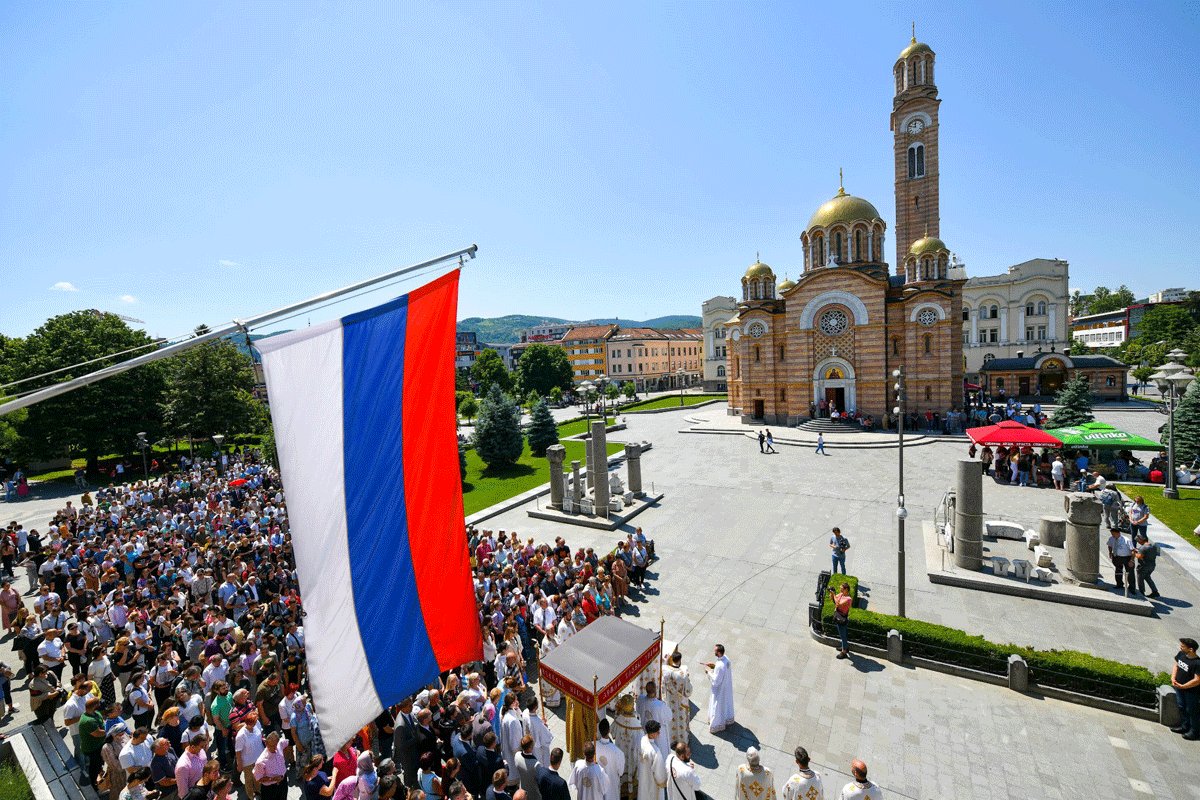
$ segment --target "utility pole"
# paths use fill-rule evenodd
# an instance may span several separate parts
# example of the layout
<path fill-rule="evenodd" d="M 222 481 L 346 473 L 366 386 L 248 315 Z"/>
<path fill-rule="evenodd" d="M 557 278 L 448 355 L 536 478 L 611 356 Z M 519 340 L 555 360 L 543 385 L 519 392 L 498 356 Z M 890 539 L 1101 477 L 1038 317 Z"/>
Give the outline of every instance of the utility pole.
<path fill-rule="evenodd" d="M 898 419 L 898 492 L 896 513 L 898 530 L 898 616 L 905 618 L 905 522 L 907 515 L 904 493 L 904 426 L 906 410 L 906 393 L 904 367 L 900 366 L 891 373 L 896 380 L 894 386 L 896 405 L 893 410 Z"/>

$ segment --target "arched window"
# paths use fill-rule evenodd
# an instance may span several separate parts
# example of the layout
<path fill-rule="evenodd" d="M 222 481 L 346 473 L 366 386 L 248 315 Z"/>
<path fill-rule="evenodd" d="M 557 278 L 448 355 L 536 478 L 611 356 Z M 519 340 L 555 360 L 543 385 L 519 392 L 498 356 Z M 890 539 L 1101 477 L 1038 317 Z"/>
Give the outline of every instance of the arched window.
<path fill-rule="evenodd" d="M 1032 302 L 1028 302 L 1025 307 L 1025 312 L 1026 316 L 1033 316 L 1035 307 Z"/>
<path fill-rule="evenodd" d="M 969 321 L 970 317 L 970 309 L 968 306 L 964 306 L 962 312 L 962 319 L 964 322 Z"/>
<path fill-rule="evenodd" d="M 900 341 L 899 337 L 892 337 L 892 354 L 896 356 L 900 356 Z"/>
<path fill-rule="evenodd" d="M 726 368 L 722 365 L 717 366 L 717 377 L 726 377 Z"/>
<path fill-rule="evenodd" d="M 931 354 L 932 350 L 932 338 L 930 334 L 926 334 L 923 338 L 923 350 L 925 354 Z"/>
<path fill-rule="evenodd" d="M 785 361 L 785 350 L 784 346 L 780 345 L 778 349 L 779 353 L 778 357 L 779 361 Z"/>
<path fill-rule="evenodd" d="M 914 143 L 908 147 L 908 177 L 911 179 L 924 177 L 925 173 L 924 145 L 920 143 Z"/>
<path fill-rule="evenodd" d="M 923 59 L 919 63 L 918 83 L 923 85 L 926 81 L 926 63 Z"/>
<path fill-rule="evenodd" d="M 932 388 L 927 385 L 924 390 L 925 401 L 929 401 L 932 400 Z"/>
<path fill-rule="evenodd" d="M 995 382 L 998 389 L 1003 389 L 1005 384 L 1003 378 L 997 378 Z"/>
<path fill-rule="evenodd" d="M 989 318 L 993 319 L 997 319 L 999 316 L 999 310 L 997 305 L 992 305 L 989 310 Z"/>
<path fill-rule="evenodd" d="M 842 260 L 843 244 L 842 233 L 839 231 L 834 233 L 834 242 L 833 251 L 834 259 L 840 264 Z"/>
<path fill-rule="evenodd" d="M 1047 303 L 1044 301 L 1038 301 L 1036 308 L 1036 314 L 1040 316 L 1046 315 L 1047 311 Z"/>
<path fill-rule="evenodd" d="M 824 265 L 826 261 L 825 250 L 825 244 L 823 236 L 818 235 L 815 239 L 815 247 L 816 257 L 814 266 L 819 266 Z"/>
<path fill-rule="evenodd" d="M 760 347 L 756 345 L 754 348 L 754 358 L 755 362 L 759 362 L 761 359 L 761 351 Z"/>
<path fill-rule="evenodd" d="M 786 389 L 781 388 L 779 394 L 779 398 L 781 403 L 786 403 L 787 398 Z"/>
<path fill-rule="evenodd" d="M 862 230 L 856 230 L 854 234 L 854 246 L 853 261 L 858 262 L 863 260 L 863 253 Z"/>

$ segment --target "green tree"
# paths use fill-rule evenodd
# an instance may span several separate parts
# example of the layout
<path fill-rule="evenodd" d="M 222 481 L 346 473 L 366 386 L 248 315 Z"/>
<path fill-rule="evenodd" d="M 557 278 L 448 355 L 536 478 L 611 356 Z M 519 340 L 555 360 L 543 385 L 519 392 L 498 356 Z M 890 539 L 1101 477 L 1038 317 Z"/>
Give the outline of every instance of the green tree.
<path fill-rule="evenodd" d="M 1127 286 L 1122 285 L 1114 292 L 1103 286 L 1098 286 L 1091 295 L 1087 313 L 1094 314 L 1117 310 L 1128 306 L 1134 303 L 1136 298 Z"/>
<path fill-rule="evenodd" d="M 460 480 L 465 481 L 467 469 L 467 461 L 465 448 L 461 440 L 458 442 L 458 454 L 460 473 Z"/>
<path fill-rule="evenodd" d="M 1149 308 L 1138 325 L 1138 339 L 1148 343 L 1165 342 L 1167 350 L 1182 346 L 1198 325 L 1184 305 L 1159 305 Z"/>
<path fill-rule="evenodd" d="M 558 387 L 560 391 L 570 389 L 573 382 L 573 373 L 565 351 L 561 347 L 543 343 L 535 343 L 529 345 L 517 361 L 516 368 L 519 383 L 524 391 L 536 390 L 541 396 L 548 396 L 553 388 Z"/>
<path fill-rule="evenodd" d="M 0 403 L 10 398 L 4 397 L 8 391 L 19 392 L 24 385 L 13 386 L 5 390 L 4 385 L 15 379 L 15 365 L 19 362 L 22 340 L 8 337 L 0 334 Z M 22 409 L 0 417 L 0 459 L 19 457 L 20 439 L 18 428 L 26 419 L 28 415 L 27 409 Z"/>
<path fill-rule="evenodd" d="M 533 410 L 542 399 L 537 391 L 538 390 L 530 390 L 526 396 L 524 404 L 530 414 L 532 414 Z"/>
<path fill-rule="evenodd" d="M 510 397 L 503 393 L 498 385 L 493 385 L 488 395 L 482 400 L 473 438 L 476 451 L 481 459 L 490 467 L 501 467 L 513 464 L 521 457 L 524 445 L 520 422 L 520 410 Z"/>
<path fill-rule="evenodd" d="M 605 397 L 610 400 L 616 400 L 620 393 L 620 387 L 615 383 L 611 382 L 605 385 Z"/>
<path fill-rule="evenodd" d="M 1174 430 L 1177 458 L 1177 463 L 1189 463 L 1196 458 L 1200 458 L 1200 381 L 1193 381 L 1181 399 L 1174 415 Z M 1161 442 L 1168 445 L 1169 431 L 1168 426 L 1163 425 Z"/>
<path fill-rule="evenodd" d="M 534 456 L 544 457 L 548 447 L 557 444 L 559 440 L 557 426 L 552 416 L 548 403 L 543 399 L 535 404 L 531 413 L 531 421 L 528 433 L 529 448 Z"/>
<path fill-rule="evenodd" d="M 455 370 L 455 378 L 456 390 L 461 391 L 472 391 L 470 374 L 469 370 L 463 368 Z"/>
<path fill-rule="evenodd" d="M 1093 421 L 1094 417 L 1092 413 L 1092 393 L 1090 385 L 1082 375 L 1078 375 L 1073 379 L 1066 383 L 1059 392 L 1055 401 L 1059 406 L 1048 420 L 1048 427 L 1053 428 L 1076 426 Z"/>
<path fill-rule="evenodd" d="M 1131 373 L 1135 380 L 1142 384 L 1148 384 L 1150 377 L 1155 371 L 1155 367 L 1147 365 L 1137 367 L 1132 370 Z"/>
<path fill-rule="evenodd" d="M 215 434 L 231 435 L 261 431 L 263 420 L 263 406 L 254 396 L 255 376 L 251 357 L 230 340 L 214 340 L 195 346 L 165 361 L 166 387 L 162 403 L 163 417 L 168 430 L 173 436 L 206 439 Z M 198 336 L 207 331 L 202 326 L 195 331 Z"/>
<path fill-rule="evenodd" d="M 636 385 L 631 381 L 627 381 L 623 384 L 622 389 L 623 393 L 626 398 L 631 400 L 636 397 Z"/>
<path fill-rule="evenodd" d="M 473 394 L 467 394 L 462 400 L 458 407 L 458 411 L 460 415 L 467 418 L 469 423 L 479 412 L 479 403 Z"/>
<path fill-rule="evenodd" d="M 278 453 L 274 429 L 272 422 L 268 415 L 263 431 L 261 446 L 263 457 L 269 465 L 277 469 L 279 465 Z"/>
<path fill-rule="evenodd" d="M 549 399 L 552 404 L 558 405 L 562 402 L 563 394 L 563 389 L 558 386 L 552 386 L 549 392 Z"/>
<path fill-rule="evenodd" d="M 471 367 L 471 376 L 478 385 L 479 393 L 485 396 L 489 394 L 493 386 L 497 386 L 503 392 L 508 392 L 512 387 L 512 377 L 498 353 L 492 349 L 485 349 L 480 353 L 475 362 Z"/>
<path fill-rule="evenodd" d="M 78 452 L 86 456 L 89 472 L 96 472 L 101 455 L 117 451 L 131 455 L 136 451 L 137 432 L 145 431 L 152 442 L 160 438 L 164 430 L 161 407 L 166 369 L 162 363 L 152 363 L 31 406 L 27 417 L 17 426 L 23 454 L 31 458 L 52 458 Z M 21 386 L 26 390 L 40 388 L 83 375 L 149 351 L 155 343 L 144 331 L 132 329 L 116 315 L 85 310 L 53 317 L 28 336 L 21 347 L 22 357 L 15 366 L 14 379 L 38 376 L 54 370 L 69 368 L 52 376 L 29 381 Z M 96 359 L 100 360 L 86 366 L 73 366 Z"/>

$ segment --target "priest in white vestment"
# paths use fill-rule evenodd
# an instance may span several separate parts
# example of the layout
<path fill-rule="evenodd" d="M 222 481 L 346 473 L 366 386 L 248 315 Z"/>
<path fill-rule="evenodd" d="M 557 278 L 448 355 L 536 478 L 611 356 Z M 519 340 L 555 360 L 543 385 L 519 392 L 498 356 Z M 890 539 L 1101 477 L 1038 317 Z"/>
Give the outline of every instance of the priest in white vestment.
<path fill-rule="evenodd" d="M 637 770 L 639 762 L 640 741 L 643 735 L 641 724 L 635 714 L 635 699 L 630 693 L 619 696 L 616 705 L 616 712 L 611 729 L 613 741 L 625 757 L 620 790 L 622 796 L 631 798 L 637 796 Z"/>
<path fill-rule="evenodd" d="M 646 733 L 642 736 L 639 747 L 639 759 L 637 773 L 637 800 L 665 800 L 664 795 L 668 779 L 665 761 L 659 749 L 656 739 L 663 734 L 657 721 L 651 720 L 644 725 Z"/>
<path fill-rule="evenodd" d="M 746 751 L 747 763 L 739 766 L 736 773 L 733 800 L 776 800 L 776 793 L 773 775 L 770 769 L 762 765 L 759 751 L 755 747 L 751 747 Z"/>
<path fill-rule="evenodd" d="M 689 741 L 690 703 L 690 696 L 693 688 L 687 668 L 682 663 L 682 655 L 676 650 L 668 657 L 663 674 L 661 696 L 671 710 L 670 737 L 672 744 L 678 741 L 686 743 Z"/>
<path fill-rule="evenodd" d="M 609 781 L 606 772 L 596 761 L 596 748 L 594 743 L 588 742 L 584 748 L 584 758 L 576 762 L 567 784 L 574 790 L 576 800 L 620 800 L 609 787 Z"/>
<path fill-rule="evenodd" d="M 691 761 L 690 747 L 684 742 L 677 742 L 667 762 L 668 781 L 667 792 L 667 800 L 696 800 L 696 793 L 700 786 L 700 778 Z"/>
<path fill-rule="evenodd" d="M 729 659 L 725 655 L 724 645 L 718 644 L 714 648 L 715 661 L 705 664 L 712 683 L 709 708 L 710 720 L 710 732 L 719 732 L 735 722 L 732 677 L 732 671 Z"/>
<path fill-rule="evenodd" d="M 558 689 L 539 677 L 541 693 L 544 699 L 544 705 L 548 708 L 558 708 L 562 702 L 562 696 Z M 544 661 L 547 656 L 557 647 L 557 636 L 552 630 L 548 630 L 541 644 L 540 661 Z"/>
<path fill-rule="evenodd" d="M 516 755 L 520 750 L 520 741 L 526 734 L 525 720 L 518 708 L 517 698 L 516 694 L 510 694 L 505 697 L 504 706 L 504 712 L 502 716 L 500 741 L 502 754 L 508 770 L 508 785 L 515 785 L 518 780 L 518 772 L 516 760 Z"/>
<path fill-rule="evenodd" d="M 626 762 L 625 754 L 610 736 L 611 731 L 610 722 L 606 719 L 598 722 L 599 739 L 596 744 L 596 761 L 604 769 L 609 781 L 609 787 L 615 795 L 620 796 Z"/>
<path fill-rule="evenodd" d="M 665 702 L 657 696 L 657 686 L 652 680 L 646 684 L 641 706 L 641 721 L 643 726 L 652 719 L 658 722 L 661 731 L 655 742 L 665 762 L 670 753 L 672 742 L 669 740 L 672 720 L 672 712 Z"/>
<path fill-rule="evenodd" d="M 553 736 L 546 725 L 539 713 L 539 704 L 537 699 L 532 699 L 530 707 L 523 712 L 527 730 L 534 740 L 534 754 L 541 765 L 545 766 L 549 765 L 551 747 L 553 740 Z"/>

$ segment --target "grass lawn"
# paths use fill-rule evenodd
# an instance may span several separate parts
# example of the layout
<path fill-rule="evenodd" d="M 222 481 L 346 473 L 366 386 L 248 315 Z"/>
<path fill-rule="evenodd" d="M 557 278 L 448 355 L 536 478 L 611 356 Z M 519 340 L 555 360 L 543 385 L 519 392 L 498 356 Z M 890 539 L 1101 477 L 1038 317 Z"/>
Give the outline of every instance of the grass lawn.
<path fill-rule="evenodd" d="M 502 469 L 491 469 L 481 460 L 474 449 L 466 451 L 467 471 L 463 486 L 464 494 L 464 514 L 468 516 L 502 501 L 549 482 L 549 462 L 544 458 L 539 458 L 532 455 L 526 442 L 523 454 L 516 464 Z M 585 443 L 581 441 L 563 441 L 566 452 L 565 464 L 569 464 L 573 460 L 585 461 Z M 609 456 L 623 449 L 623 445 L 616 443 L 607 443 Z"/>
<path fill-rule="evenodd" d="M 86 458 L 74 458 L 70 468 L 45 472 L 29 476 L 30 482 L 60 481 L 71 483 L 74 479 L 74 470 L 86 466 Z M 189 452 L 188 440 L 184 439 L 178 441 L 178 447 L 171 444 L 154 444 L 147 451 L 148 460 L 164 454 L 168 456 L 181 455 Z M 226 450 L 232 445 L 255 447 L 261 447 L 262 437 L 258 435 L 244 434 L 230 437 L 226 442 Z M 213 445 L 207 439 L 195 439 L 196 453 L 203 457 L 211 457 L 213 450 Z M 129 457 L 130 464 L 134 467 L 135 478 L 140 477 L 141 455 L 140 451 Z M 111 462 L 122 457 L 120 454 L 108 454 L 100 457 L 100 465 L 111 465 Z M 106 478 L 96 483 L 95 475 L 88 479 L 95 485 L 110 485 L 116 481 Z"/>
<path fill-rule="evenodd" d="M 558 434 L 560 439 L 585 433 L 589 430 L 589 421 L 595 421 L 599 419 L 598 415 L 591 417 L 591 420 L 584 418 L 563 423 L 558 426 Z M 610 416 L 606 418 L 606 427 L 616 423 L 615 417 Z"/>
<path fill-rule="evenodd" d="M 1161 521 L 1195 547 L 1200 550 L 1200 539 L 1193 532 L 1197 524 L 1200 524 L 1200 489 L 1179 488 L 1180 498 L 1176 500 L 1168 500 L 1162 496 L 1162 489 L 1158 486 L 1152 487 L 1118 484 L 1118 489 L 1130 498 L 1141 495 L 1146 502 L 1152 515 Z"/>
<path fill-rule="evenodd" d="M 680 407 L 680 398 L 676 395 L 658 397 L 650 400 L 638 401 L 622 407 L 621 412 L 628 411 Z M 727 394 L 683 394 L 683 407 L 690 406 L 715 400 L 727 400 Z"/>
<path fill-rule="evenodd" d="M 7 800 L 33 800 L 33 793 L 23 772 L 19 767 L 11 763 L 0 764 L 0 798 Z"/>

